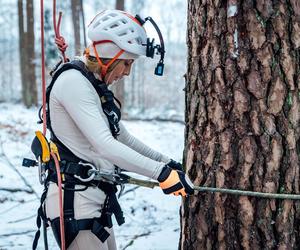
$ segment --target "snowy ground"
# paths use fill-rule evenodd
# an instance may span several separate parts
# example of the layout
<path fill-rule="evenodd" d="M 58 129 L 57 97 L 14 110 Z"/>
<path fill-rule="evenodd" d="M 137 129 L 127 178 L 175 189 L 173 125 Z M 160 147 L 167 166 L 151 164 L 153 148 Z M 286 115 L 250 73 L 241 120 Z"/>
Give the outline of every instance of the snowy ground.
<path fill-rule="evenodd" d="M 39 205 L 38 197 L 41 193 L 42 187 L 37 180 L 37 169 L 27 169 L 21 167 L 22 157 L 31 157 L 30 146 L 35 130 L 42 127 L 36 124 L 37 114 L 37 109 L 25 109 L 22 105 L 0 104 L 0 250 L 11 249 L 17 250 L 30 249 L 36 229 L 35 221 L 37 209 Z M 115 224 L 115 230 L 119 249 L 142 250 L 173 250 L 178 248 L 179 232 L 179 210 L 181 198 L 172 196 L 165 196 L 159 188 L 153 190 L 129 185 L 125 189 L 126 194 L 120 198 L 120 202 L 126 217 L 126 223 L 120 227 Z M 184 126 L 178 123 L 156 122 L 138 122 L 124 122 L 129 131 L 147 144 L 177 160 L 181 161 L 183 146 L 183 134 Z M 58 249 L 52 235 L 51 230 L 48 230 L 49 244 L 49 249 Z M 29 193 L 30 188 L 24 184 L 26 180 L 37 193 Z M 43 242 L 41 238 L 38 249 L 43 249 Z M 17 172 L 21 173 L 21 177 Z"/>

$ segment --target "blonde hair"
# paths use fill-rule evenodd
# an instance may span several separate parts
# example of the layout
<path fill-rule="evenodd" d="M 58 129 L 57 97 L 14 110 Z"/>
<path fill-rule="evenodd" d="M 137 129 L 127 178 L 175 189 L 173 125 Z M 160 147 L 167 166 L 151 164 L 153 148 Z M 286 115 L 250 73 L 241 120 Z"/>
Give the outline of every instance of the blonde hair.
<path fill-rule="evenodd" d="M 101 72 L 101 67 L 98 62 L 96 57 L 90 56 L 91 55 L 86 55 L 86 64 L 88 68 L 91 72 L 100 74 Z M 121 59 L 118 59 L 112 63 L 108 68 L 107 73 L 111 72 L 121 61 Z M 105 64 L 106 64 L 112 59 L 106 59 L 100 58 L 101 61 Z"/>

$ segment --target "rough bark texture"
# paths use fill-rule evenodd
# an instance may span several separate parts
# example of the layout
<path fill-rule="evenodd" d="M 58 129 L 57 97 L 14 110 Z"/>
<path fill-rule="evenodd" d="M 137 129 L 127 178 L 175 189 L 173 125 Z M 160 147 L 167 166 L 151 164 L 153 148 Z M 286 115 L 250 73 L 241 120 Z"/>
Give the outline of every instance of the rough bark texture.
<path fill-rule="evenodd" d="M 299 58 L 300 36 L 300 0 L 261 0 L 257 1 L 243 0 L 214 1 L 210 0 L 188 0 L 188 70 L 186 80 L 186 125 L 184 162 L 190 177 L 196 185 L 200 185 L 278 193 L 299 193 L 299 120 L 300 94 L 299 90 L 300 64 Z M 180 249 L 300 249 L 299 214 L 299 202 L 272 200 L 207 193 L 193 196 L 184 200 L 182 208 L 182 227 Z"/>
<path fill-rule="evenodd" d="M 35 45 L 34 28 L 34 15 L 33 0 L 26 0 L 26 29 L 24 23 L 24 13 L 23 2 L 22 0 L 18 0 L 18 8 L 19 22 L 18 20 L 19 28 L 19 46 L 20 62 L 20 66 L 22 86 L 22 99 L 25 106 L 29 107 L 33 105 L 37 106 L 37 89 L 36 85 L 35 64 L 35 50 L 34 43 Z"/>

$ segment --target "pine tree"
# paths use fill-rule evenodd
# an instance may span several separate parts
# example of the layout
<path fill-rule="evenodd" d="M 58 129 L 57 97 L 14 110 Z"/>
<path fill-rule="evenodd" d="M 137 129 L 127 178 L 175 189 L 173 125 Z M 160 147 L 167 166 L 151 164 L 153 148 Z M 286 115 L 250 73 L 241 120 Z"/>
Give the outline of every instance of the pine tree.
<path fill-rule="evenodd" d="M 299 193 L 299 143 L 300 129 L 299 125 L 300 113 L 299 88 L 300 66 L 299 61 L 300 35 L 300 5 L 298 0 L 280 1 L 263 0 L 259 1 L 246 0 L 242 1 L 229 0 L 224 1 L 188 0 L 188 68 L 186 82 L 186 123 L 185 146 L 185 165 L 189 174 L 196 185 L 277 193 Z M 203 193 L 185 199 L 182 208 L 182 218 L 181 249 L 300 249 L 300 212 L 299 203 L 288 200 L 269 200 L 242 196 L 238 197 L 229 195 Z"/>

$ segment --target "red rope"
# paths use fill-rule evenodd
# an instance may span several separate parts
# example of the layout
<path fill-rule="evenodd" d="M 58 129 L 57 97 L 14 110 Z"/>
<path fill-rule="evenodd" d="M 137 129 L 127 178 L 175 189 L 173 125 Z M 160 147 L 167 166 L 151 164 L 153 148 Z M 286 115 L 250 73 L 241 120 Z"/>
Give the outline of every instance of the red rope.
<path fill-rule="evenodd" d="M 58 183 L 59 197 L 59 201 L 60 221 L 60 228 L 61 248 L 63 250 L 65 250 L 65 238 L 64 219 L 63 208 L 62 187 L 61 176 L 60 172 L 60 168 L 58 160 L 56 156 L 52 151 L 51 154 L 55 162 Z M 59 31 L 61 22 L 62 14 L 62 12 L 59 13 L 58 26 L 56 23 L 56 0 L 53 0 L 53 22 L 55 34 L 55 42 L 63 57 L 64 62 L 67 62 L 68 60 L 65 55 L 65 51 L 68 45 L 65 42 L 64 38 L 61 36 Z"/>
<path fill-rule="evenodd" d="M 41 11 L 40 15 L 41 21 L 41 59 L 42 67 L 41 65 L 42 83 L 42 108 L 43 126 L 43 133 L 45 137 L 46 135 L 47 130 L 46 125 L 46 89 L 45 70 L 45 60 L 44 41 L 44 1 L 42 0 L 40 0 Z"/>
<path fill-rule="evenodd" d="M 55 34 L 55 42 L 59 50 L 60 50 L 63 57 L 64 62 L 67 62 L 68 60 L 68 59 L 65 54 L 66 49 L 68 46 L 66 42 L 65 41 L 64 37 L 60 35 L 60 27 L 62 15 L 62 12 L 59 12 L 58 24 L 57 22 L 56 24 L 56 0 L 53 0 L 53 22 Z"/>
<path fill-rule="evenodd" d="M 45 68 L 45 62 L 44 39 L 44 4 L 43 0 L 40 0 L 41 12 L 41 47 L 42 79 L 42 100 L 43 104 L 42 108 L 43 112 L 43 133 L 46 137 L 46 91 Z M 55 154 L 51 151 L 51 155 L 54 160 L 56 168 L 58 182 L 59 196 L 59 200 L 60 222 L 61 250 L 65 250 L 65 239 L 64 222 L 63 205 L 62 188 L 62 184 L 60 170 L 59 162 Z M 58 26 L 56 26 L 56 2 L 57 1 L 53 0 L 53 21 L 54 25 L 55 35 L 56 36 L 55 41 L 57 45 L 63 56 L 64 62 L 68 61 L 65 55 L 65 51 L 68 45 L 64 42 L 64 38 L 60 36 L 59 31 L 61 20 L 61 12 L 59 16 Z"/>
<path fill-rule="evenodd" d="M 61 248 L 63 250 L 65 250 L 65 237 L 64 220 L 63 207 L 62 186 L 62 185 L 59 162 L 56 156 L 52 151 L 51 154 L 55 162 L 55 164 L 57 175 L 58 184 L 59 196 L 59 201 L 60 221 L 60 228 Z M 68 60 L 66 57 L 65 52 L 68 45 L 65 43 L 65 39 L 61 36 L 59 31 L 61 22 L 62 14 L 60 11 L 59 15 L 58 24 L 56 24 L 56 0 L 53 0 L 53 22 L 55 34 L 55 42 L 63 57 L 64 62 L 67 62 Z"/>

